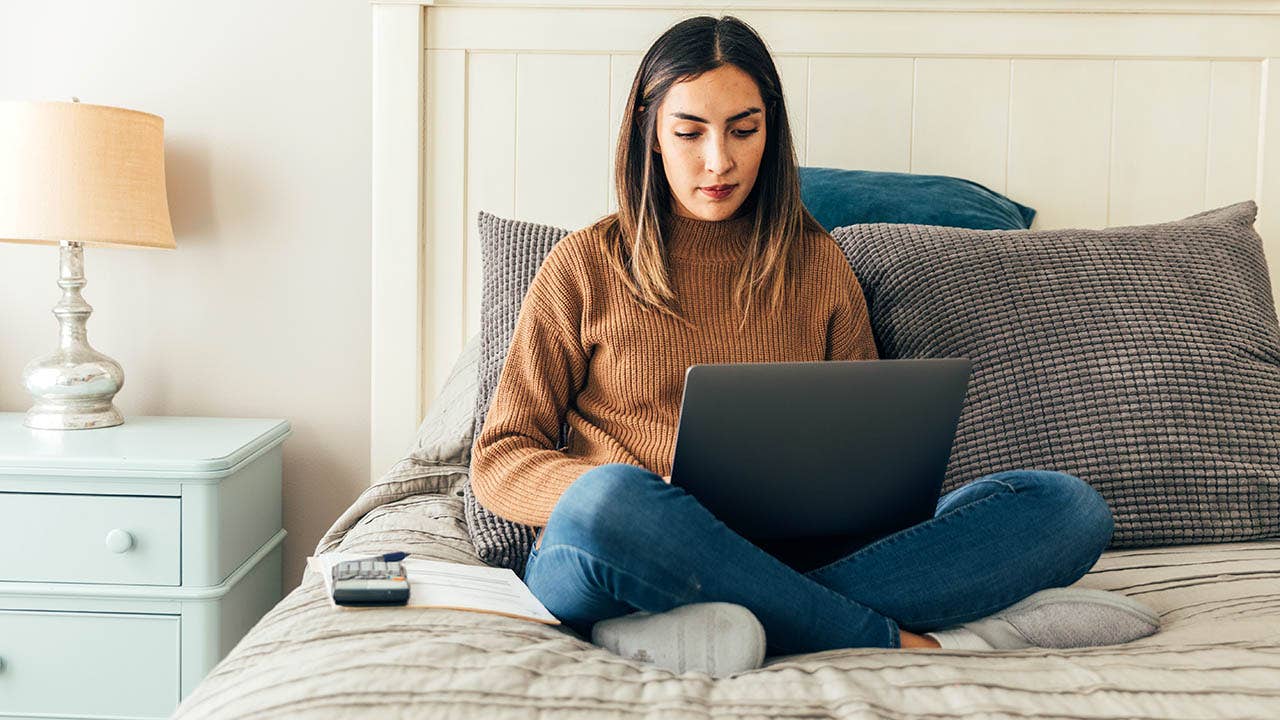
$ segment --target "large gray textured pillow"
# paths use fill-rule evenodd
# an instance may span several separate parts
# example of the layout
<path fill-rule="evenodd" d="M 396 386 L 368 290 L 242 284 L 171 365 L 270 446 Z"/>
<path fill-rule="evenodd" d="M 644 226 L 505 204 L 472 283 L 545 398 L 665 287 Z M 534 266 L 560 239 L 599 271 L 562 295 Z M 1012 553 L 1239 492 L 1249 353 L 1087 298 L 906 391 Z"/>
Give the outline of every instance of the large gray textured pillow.
<path fill-rule="evenodd" d="M 482 276 L 479 378 L 474 415 L 474 437 L 478 438 L 503 366 L 522 302 L 536 272 L 554 244 L 571 231 L 524 221 L 504 219 L 483 211 L 478 211 L 478 225 L 481 242 Z M 477 501 L 469 479 L 464 486 L 464 513 L 478 556 L 488 564 L 507 567 L 521 575 L 535 536 L 535 528 L 507 520 L 491 512 Z M 563 426 L 559 446 L 565 445 Z"/>
<path fill-rule="evenodd" d="M 831 233 L 846 253 L 866 295 L 872 327 L 883 358 L 969 357 L 973 372 L 942 489 L 947 491 L 990 472 L 1022 467 L 1071 472 L 1093 485 L 1109 501 L 1117 524 L 1111 547 L 1231 541 L 1280 536 L 1280 333 L 1261 239 L 1253 228 L 1257 207 L 1251 200 L 1160 224 L 1091 229 L 989 231 L 906 224 L 860 224 L 837 228 Z"/>

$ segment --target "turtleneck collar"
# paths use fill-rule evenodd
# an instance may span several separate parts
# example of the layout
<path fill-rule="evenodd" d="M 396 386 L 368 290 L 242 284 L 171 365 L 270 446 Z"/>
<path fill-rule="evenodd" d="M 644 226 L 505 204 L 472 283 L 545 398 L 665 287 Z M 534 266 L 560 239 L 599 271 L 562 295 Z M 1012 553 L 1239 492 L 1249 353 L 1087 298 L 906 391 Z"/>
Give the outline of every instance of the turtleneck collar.
<path fill-rule="evenodd" d="M 678 214 L 672 214 L 671 225 L 667 239 L 668 253 L 671 257 L 689 260 L 736 260 L 741 258 L 749 244 L 754 219 L 753 214 L 747 213 L 716 221 L 685 217 Z"/>

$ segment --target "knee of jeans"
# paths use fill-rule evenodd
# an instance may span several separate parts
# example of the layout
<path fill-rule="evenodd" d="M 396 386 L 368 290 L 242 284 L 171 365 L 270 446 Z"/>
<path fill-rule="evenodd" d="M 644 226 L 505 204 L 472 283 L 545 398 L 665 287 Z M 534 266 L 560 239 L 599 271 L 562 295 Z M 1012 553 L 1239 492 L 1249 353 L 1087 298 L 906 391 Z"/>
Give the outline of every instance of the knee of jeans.
<path fill-rule="evenodd" d="M 1023 471 L 1028 482 L 1026 490 L 1043 498 L 1047 502 L 1048 526 L 1059 528 L 1066 547 L 1064 551 L 1079 555 L 1081 563 L 1096 560 L 1110 542 L 1114 531 L 1114 519 L 1110 506 L 1098 490 L 1085 481 L 1068 473 L 1044 470 Z"/>
<path fill-rule="evenodd" d="M 642 467 L 623 463 L 607 463 L 593 468 L 581 474 L 562 494 L 552 512 L 548 527 L 555 523 L 561 531 L 571 527 L 590 537 L 596 528 L 612 526 L 624 516 L 633 516 L 644 501 L 644 496 L 656 489 L 666 486 L 658 475 Z"/>

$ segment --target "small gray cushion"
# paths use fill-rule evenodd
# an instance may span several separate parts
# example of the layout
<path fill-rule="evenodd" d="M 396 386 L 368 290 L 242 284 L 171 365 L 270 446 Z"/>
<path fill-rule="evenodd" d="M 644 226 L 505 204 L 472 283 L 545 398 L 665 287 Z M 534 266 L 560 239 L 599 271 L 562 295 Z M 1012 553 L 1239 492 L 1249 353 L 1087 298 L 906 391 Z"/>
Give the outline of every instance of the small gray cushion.
<path fill-rule="evenodd" d="M 503 219 L 484 211 L 478 211 L 478 225 L 481 242 L 482 275 L 479 380 L 474 416 L 474 436 L 478 438 L 500 376 L 522 302 L 536 272 L 553 245 L 571 231 L 524 221 Z M 509 567 L 521 576 L 535 536 L 535 528 L 509 521 L 491 512 L 476 501 L 469 479 L 463 488 L 466 519 L 478 556 L 490 565 Z M 562 425 L 560 447 L 564 445 L 565 433 Z"/>
<path fill-rule="evenodd" d="M 857 224 L 838 228 L 831 233 L 848 257 L 866 295 L 873 331 L 883 358 L 969 357 L 974 367 L 942 489 L 946 492 L 985 474 L 1014 468 L 1047 469 L 1071 473 L 1092 484 L 1111 504 L 1116 526 L 1111 547 L 1235 541 L 1280 536 L 1280 332 L 1261 240 L 1253 228 L 1257 204 L 1245 201 L 1167 223 L 1098 229 L 976 230 L 908 224 Z"/>

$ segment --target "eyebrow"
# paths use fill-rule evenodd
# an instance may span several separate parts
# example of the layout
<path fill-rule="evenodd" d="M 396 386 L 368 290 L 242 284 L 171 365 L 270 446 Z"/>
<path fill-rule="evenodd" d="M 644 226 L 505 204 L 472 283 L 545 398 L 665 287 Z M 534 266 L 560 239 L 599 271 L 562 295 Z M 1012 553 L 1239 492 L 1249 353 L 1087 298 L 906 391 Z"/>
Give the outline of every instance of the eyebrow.
<path fill-rule="evenodd" d="M 756 113 L 760 113 L 761 109 L 757 107 L 751 107 L 744 111 L 726 119 L 726 123 L 735 121 Z M 669 114 L 679 119 L 688 120 L 703 123 L 709 122 L 701 117 L 681 112 L 674 112 Z"/>

